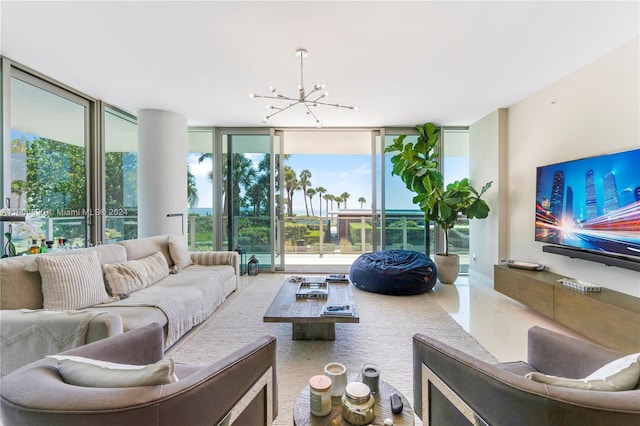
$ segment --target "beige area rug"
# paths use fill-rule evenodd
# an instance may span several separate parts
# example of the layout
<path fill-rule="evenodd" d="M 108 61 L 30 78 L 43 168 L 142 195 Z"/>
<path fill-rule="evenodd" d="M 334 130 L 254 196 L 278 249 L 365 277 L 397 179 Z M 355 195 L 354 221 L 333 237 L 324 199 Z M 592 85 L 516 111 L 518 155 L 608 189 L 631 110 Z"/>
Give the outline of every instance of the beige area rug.
<path fill-rule="evenodd" d="M 263 335 L 274 335 L 277 339 L 278 416 L 273 424 L 291 426 L 294 401 L 311 376 L 323 373 L 324 366 L 331 361 L 345 364 L 349 373 L 357 373 L 363 363 L 372 362 L 381 366 L 381 379 L 390 383 L 406 396 L 413 406 L 412 375 L 412 335 L 419 332 L 432 336 L 461 350 L 495 364 L 495 358 L 464 330 L 426 294 L 414 296 L 387 296 L 366 292 L 352 287 L 360 319 L 360 324 L 336 324 L 336 341 L 291 341 L 291 323 L 263 323 L 262 317 L 285 278 L 283 274 L 261 274 L 255 277 L 249 277 L 246 285 L 230 297 L 208 320 L 192 333 L 184 338 L 167 353 L 179 362 L 202 364 L 211 363 Z"/>

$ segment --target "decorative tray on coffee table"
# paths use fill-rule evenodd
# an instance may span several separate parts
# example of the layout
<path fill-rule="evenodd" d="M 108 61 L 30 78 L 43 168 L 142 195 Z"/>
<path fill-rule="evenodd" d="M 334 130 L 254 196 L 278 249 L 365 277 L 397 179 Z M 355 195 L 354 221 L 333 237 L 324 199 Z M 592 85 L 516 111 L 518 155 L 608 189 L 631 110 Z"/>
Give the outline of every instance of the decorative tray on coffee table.
<path fill-rule="evenodd" d="M 315 280 L 305 278 L 302 282 L 300 282 L 296 291 L 296 298 L 327 298 L 329 286 L 327 282 L 319 279 Z"/>

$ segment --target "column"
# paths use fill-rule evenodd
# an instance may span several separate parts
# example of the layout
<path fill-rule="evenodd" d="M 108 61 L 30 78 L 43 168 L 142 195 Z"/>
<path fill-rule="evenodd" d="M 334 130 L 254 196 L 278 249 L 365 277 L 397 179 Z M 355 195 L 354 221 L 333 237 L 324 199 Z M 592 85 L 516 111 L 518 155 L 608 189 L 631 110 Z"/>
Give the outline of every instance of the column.
<path fill-rule="evenodd" d="M 146 109 L 138 111 L 138 237 L 145 237 L 163 234 L 186 235 L 187 206 L 187 118 L 174 112 L 152 109 Z"/>

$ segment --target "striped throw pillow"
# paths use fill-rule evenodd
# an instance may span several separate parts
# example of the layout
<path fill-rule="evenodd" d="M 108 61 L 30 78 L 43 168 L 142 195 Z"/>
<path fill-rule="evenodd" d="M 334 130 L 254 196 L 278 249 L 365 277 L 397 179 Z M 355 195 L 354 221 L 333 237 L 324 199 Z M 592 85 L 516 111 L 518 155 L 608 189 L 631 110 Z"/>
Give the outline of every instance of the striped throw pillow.
<path fill-rule="evenodd" d="M 105 302 L 109 297 L 106 291 L 100 263 L 97 252 L 59 256 L 37 256 L 35 261 L 41 276 L 44 309 L 58 311 L 80 309 Z"/>
<path fill-rule="evenodd" d="M 160 251 L 150 256 L 141 259 L 102 265 L 106 287 L 110 295 L 115 296 L 119 296 L 139 290 L 154 284 L 169 274 L 169 267 L 166 259 Z"/>

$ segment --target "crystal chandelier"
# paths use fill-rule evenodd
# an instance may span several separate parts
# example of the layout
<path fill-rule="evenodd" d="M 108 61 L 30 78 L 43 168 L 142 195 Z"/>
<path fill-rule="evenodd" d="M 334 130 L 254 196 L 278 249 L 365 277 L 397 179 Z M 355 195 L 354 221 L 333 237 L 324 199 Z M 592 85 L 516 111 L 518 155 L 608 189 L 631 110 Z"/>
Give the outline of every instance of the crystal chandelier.
<path fill-rule="evenodd" d="M 324 84 L 316 83 L 311 91 L 307 93 L 304 86 L 303 79 L 303 60 L 308 54 L 307 49 L 300 49 L 296 50 L 296 55 L 300 60 L 300 83 L 298 86 L 298 95 L 296 98 L 287 96 L 281 94 L 272 86 L 269 87 L 270 95 L 261 95 L 250 93 L 249 97 L 254 99 L 259 98 L 271 99 L 288 102 L 287 104 L 275 105 L 267 105 L 266 108 L 270 111 L 275 111 L 263 117 L 262 122 L 265 123 L 272 117 L 297 105 L 303 105 L 306 110 L 305 114 L 311 116 L 315 121 L 316 127 L 322 127 L 322 123 L 312 109 L 320 105 L 346 109 L 356 111 L 357 107 L 322 101 L 325 98 L 329 96 Z"/>

